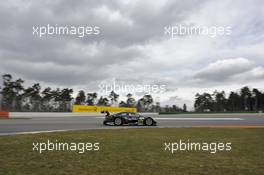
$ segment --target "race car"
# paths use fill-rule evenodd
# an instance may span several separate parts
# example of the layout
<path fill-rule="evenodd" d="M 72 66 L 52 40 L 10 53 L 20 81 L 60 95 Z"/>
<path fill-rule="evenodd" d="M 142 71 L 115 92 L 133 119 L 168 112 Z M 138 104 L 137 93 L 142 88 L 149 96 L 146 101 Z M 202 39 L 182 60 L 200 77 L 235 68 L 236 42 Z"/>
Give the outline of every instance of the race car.
<path fill-rule="evenodd" d="M 107 111 L 102 112 L 107 114 L 106 115 L 103 123 L 104 125 L 113 124 L 117 126 L 120 126 L 126 124 L 143 125 L 148 126 L 152 126 L 157 124 L 157 123 L 153 118 L 141 115 L 141 114 L 130 112 L 120 112 L 112 115 Z"/>

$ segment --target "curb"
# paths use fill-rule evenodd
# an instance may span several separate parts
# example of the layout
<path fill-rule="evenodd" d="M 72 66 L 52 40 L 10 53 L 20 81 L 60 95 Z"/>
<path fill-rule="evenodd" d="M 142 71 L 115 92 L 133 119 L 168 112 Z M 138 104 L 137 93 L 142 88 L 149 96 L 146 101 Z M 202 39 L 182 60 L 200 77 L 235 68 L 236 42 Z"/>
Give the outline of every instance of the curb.
<path fill-rule="evenodd" d="M 9 112 L 4 111 L 0 111 L 0 118 L 9 118 Z"/>

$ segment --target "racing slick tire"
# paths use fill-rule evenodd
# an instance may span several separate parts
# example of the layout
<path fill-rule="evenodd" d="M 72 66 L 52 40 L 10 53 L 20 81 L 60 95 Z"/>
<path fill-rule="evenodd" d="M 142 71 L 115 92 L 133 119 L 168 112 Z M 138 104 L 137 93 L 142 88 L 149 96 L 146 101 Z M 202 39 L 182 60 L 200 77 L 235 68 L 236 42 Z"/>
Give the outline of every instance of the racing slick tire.
<path fill-rule="evenodd" d="M 152 118 L 148 117 L 149 118 L 145 118 L 143 122 L 144 125 L 147 126 L 153 126 L 154 124 L 154 122 Z"/>
<path fill-rule="evenodd" d="M 114 119 L 114 125 L 119 126 L 123 125 L 123 121 L 122 118 L 118 117 Z"/>

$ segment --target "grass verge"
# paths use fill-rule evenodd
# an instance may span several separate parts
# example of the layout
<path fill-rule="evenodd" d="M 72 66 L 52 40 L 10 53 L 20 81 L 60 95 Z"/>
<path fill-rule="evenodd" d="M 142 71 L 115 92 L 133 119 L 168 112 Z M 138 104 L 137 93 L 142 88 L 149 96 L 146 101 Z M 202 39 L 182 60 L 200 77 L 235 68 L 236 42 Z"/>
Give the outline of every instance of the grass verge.
<path fill-rule="evenodd" d="M 263 174 L 264 170 L 264 129 L 221 129 L 199 128 L 170 128 L 136 129 L 100 130 L 57 133 L 50 133 L 30 135 L 0 136 L 0 174 L 91 174 L 95 175 L 104 174 L 116 175 L 121 174 L 150 174 L 154 175 L 185 174 L 212 174 L 216 175 L 225 174 Z M 208 152 L 195 151 L 170 153 L 164 150 L 164 142 L 177 142 L 181 139 L 196 142 L 232 142 L 232 152 L 219 152 L 215 154 L 211 154 Z M 48 139 L 52 141 L 57 140 L 61 142 L 100 142 L 100 150 L 97 152 L 86 152 L 82 154 L 70 151 L 57 151 L 45 152 L 41 154 L 32 150 L 32 142 L 47 142 Z"/>

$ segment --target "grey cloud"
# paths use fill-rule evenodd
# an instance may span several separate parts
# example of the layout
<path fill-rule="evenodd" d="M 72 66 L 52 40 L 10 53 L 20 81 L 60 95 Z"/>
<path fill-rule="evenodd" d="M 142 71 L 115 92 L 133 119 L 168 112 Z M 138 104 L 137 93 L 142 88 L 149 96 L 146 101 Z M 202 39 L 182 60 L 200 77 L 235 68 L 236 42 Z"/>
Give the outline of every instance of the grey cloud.
<path fill-rule="evenodd" d="M 262 79 L 264 79 L 264 67 L 258 66 L 256 66 L 255 62 L 248 60 L 250 59 L 242 58 L 232 58 L 234 59 L 229 59 L 219 60 L 213 63 L 212 63 L 198 71 L 193 75 L 193 78 L 197 80 L 197 82 L 210 83 L 214 82 L 218 83 L 229 82 L 245 82 L 254 81 Z"/>
<path fill-rule="evenodd" d="M 221 11 L 221 18 L 217 19 L 212 12 L 219 7 L 210 1 L 189 0 L 185 1 L 160 0 L 154 3 L 150 1 L 136 1 L 78 0 L 67 1 L 55 0 L 42 1 L 38 0 L 16 1 L 15 5 L 12 1 L 4 1 L 0 7 L 0 73 L 12 73 L 27 80 L 43 82 L 47 84 L 70 86 L 90 86 L 96 90 L 96 84 L 102 80 L 115 77 L 129 83 L 156 83 L 165 84 L 170 92 L 184 86 L 195 86 L 202 81 L 204 86 L 211 86 L 211 82 L 226 82 L 231 81 L 240 82 L 239 78 L 247 81 L 246 75 L 254 76 L 258 81 L 262 80 L 262 67 L 257 68 L 263 60 L 264 53 L 260 51 L 262 47 L 263 39 L 261 31 L 263 31 L 263 14 L 259 5 L 248 1 L 242 3 L 238 1 L 234 2 L 228 0 L 220 1 L 226 11 Z M 195 16 L 203 22 L 226 21 L 226 19 L 233 19 L 234 32 L 233 36 L 218 38 L 198 37 L 188 37 L 173 41 L 169 41 L 163 36 L 164 26 L 178 24 L 189 20 Z M 48 24 L 69 25 L 96 25 L 101 27 L 101 35 L 93 37 L 81 38 L 66 36 L 59 36 L 39 38 L 32 35 L 32 26 Z M 248 59 L 235 59 L 232 64 L 227 58 L 243 57 Z M 106 10 L 106 14 L 102 12 L 97 9 Z M 212 13 L 204 18 L 203 14 Z M 235 16 L 225 15 L 230 12 Z M 225 58 L 222 61 L 215 62 L 221 58 Z M 263 1 L 257 1 L 260 5 Z M 257 17 L 253 12 L 257 13 Z M 201 21 L 193 21 L 198 23 Z"/>
<path fill-rule="evenodd" d="M 237 74 L 245 72 L 251 70 L 254 66 L 254 62 L 247 60 L 249 59 L 241 58 L 236 58 L 234 59 L 228 59 L 220 60 L 210 64 L 206 67 L 199 71 L 195 73 L 193 77 L 197 79 L 215 81 L 224 81 Z"/>

